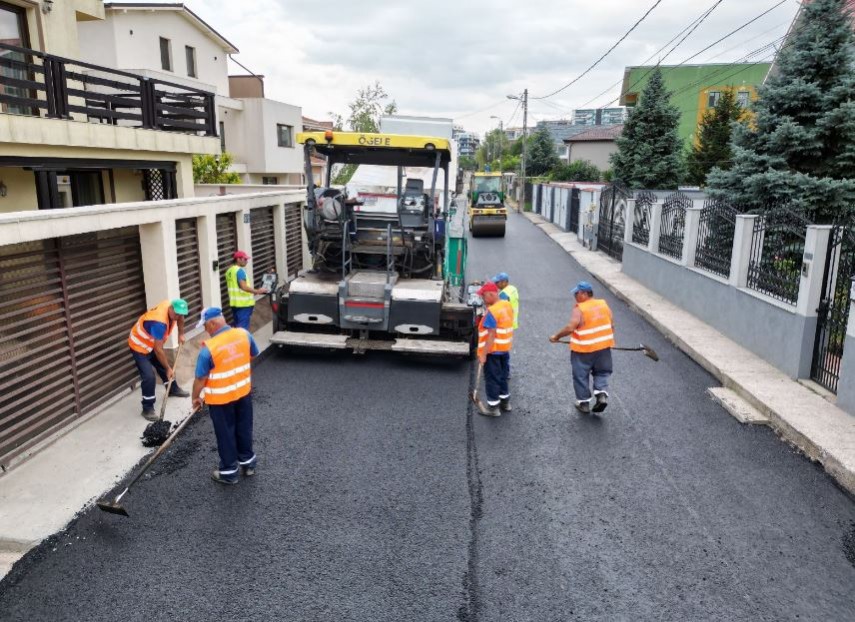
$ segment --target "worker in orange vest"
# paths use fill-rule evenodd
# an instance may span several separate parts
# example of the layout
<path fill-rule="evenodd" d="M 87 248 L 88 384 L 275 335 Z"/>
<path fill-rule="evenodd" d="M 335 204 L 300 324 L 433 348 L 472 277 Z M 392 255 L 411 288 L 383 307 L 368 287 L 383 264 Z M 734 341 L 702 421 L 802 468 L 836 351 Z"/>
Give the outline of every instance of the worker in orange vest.
<path fill-rule="evenodd" d="M 166 384 L 175 372 L 164 353 L 163 344 L 177 325 L 179 345 L 185 342 L 184 319 L 188 312 L 188 304 L 182 299 L 163 301 L 142 315 L 131 329 L 128 339 L 128 343 L 141 379 L 142 405 L 142 416 L 151 422 L 157 420 L 157 414 L 154 409 L 156 398 L 156 373 Z M 172 382 L 169 396 L 180 397 L 188 397 L 189 393 L 181 388 L 177 382 Z"/>
<path fill-rule="evenodd" d="M 208 406 L 216 437 L 219 456 L 219 468 L 213 471 L 212 479 L 222 484 L 237 484 L 241 469 L 244 476 L 254 476 L 258 459 L 253 450 L 253 410 L 251 392 L 251 360 L 260 353 L 253 338 L 247 330 L 228 326 L 219 307 L 210 307 L 203 310 L 198 327 L 203 327 L 210 336 L 198 354 L 193 391 L 193 408 L 201 408 L 203 400 Z"/>
<path fill-rule="evenodd" d="M 608 381 L 613 371 L 611 349 L 615 346 L 612 313 L 605 300 L 593 298 L 593 286 L 586 281 L 580 281 L 572 291 L 576 301 L 569 323 L 557 333 L 549 338 L 553 343 L 570 334 L 571 361 L 576 407 L 582 413 L 603 412 L 608 404 Z M 591 379 L 593 379 L 593 398 L 590 388 Z"/>
<path fill-rule="evenodd" d="M 500 299 L 499 289 L 494 282 L 488 282 L 476 292 L 483 300 L 488 309 L 479 322 L 478 359 L 484 370 L 487 400 L 487 407 L 479 411 L 481 415 L 497 417 L 503 412 L 512 411 L 508 381 L 510 352 L 512 348 L 514 328 L 514 310 L 510 301 Z"/>

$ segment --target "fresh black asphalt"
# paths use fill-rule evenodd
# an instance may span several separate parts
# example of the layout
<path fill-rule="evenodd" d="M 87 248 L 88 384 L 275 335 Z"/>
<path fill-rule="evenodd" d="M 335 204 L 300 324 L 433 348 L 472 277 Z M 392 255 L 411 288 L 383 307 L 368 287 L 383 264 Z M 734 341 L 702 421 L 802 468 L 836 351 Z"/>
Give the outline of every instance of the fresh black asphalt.
<path fill-rule="evenodd" d="M 473 369 L 466 363 L 434 363 L 382 354 L 271 355 L 253 372 L 259 475 L 223 489 L 208 478 L 217 460 L 210 422 L 200 418 L 124 501 L 131 518 L 106 515 L 90 507 L 65 531 L 28 554 L 0 584 L 0 621 L 106 620 L 473 621 L 646 620 L 853 620 L 855 609 L 855 504 L 829 477 L 764 428 L 742 426 L 704 395 L 714 380 L 595 282 L 613 309 L 620 342 L 652 344 L 663 360 L 657 364 L 636 353 L 616 353 L 611 405 L 602 417 L 578 415 L 573 408 L 567 347 L 546 342 L 570 315 L 570 285 L 589 275 L 533 225 L 513 215 L 507 237 L 471 240 L 470 278 L 507 271 L 521 292 L 522 314 L 512 361 L 514 412 L 495 420 L 473 415 L 466 399 Z"/>

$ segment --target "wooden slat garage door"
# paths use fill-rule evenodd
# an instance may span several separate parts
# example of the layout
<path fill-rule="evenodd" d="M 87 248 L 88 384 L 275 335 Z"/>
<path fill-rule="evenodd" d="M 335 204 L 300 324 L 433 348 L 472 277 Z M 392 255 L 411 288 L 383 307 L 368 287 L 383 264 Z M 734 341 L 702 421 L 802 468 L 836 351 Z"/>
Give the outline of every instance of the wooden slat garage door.
<path fill-rule="evenodd" d="M 138 231 L 133 227 L 106 232 L 0 247 L 0 422 L 0 466 L 67 422 L 85 413 L 135 381 L 136 373 L 127 346 L 127 335 L 133 323 L 146 307 Z"/>
<path fill-rule="evenodd" d="M 276 273 L 276 252 L 274 228 L 274 207 L 252 209 L 250 213 L 251 217 L 252 271 L 255 286 L 260 286 L 261 276 L 265 273 Z"/>
<path fill-rule="evenodd" d="M 230 323 L 234 320 L 230 309 L 228 290 L 225 279 L 226 272 L 233 262 L 233 253 L 238 250 L 237 241 L 237 231 L 236 216 L 233 212 L 216 215 L 217 244 L 220 279 L 222 307 L 226 320 Z"/>
<path fill-rule="evenodd" d="M 177 261 L 180 295 L 188 304 L 191 318 L 198 316 L 202 308 L 202 297 L 198 231 L 196 218 L 189 218 L 176 220 L 176 235 Z"/>
<path fill-rule="evenodd" d="M 302 205 L 298 204 L 285 204 L 285 221 L 288 277 L 290 278 L 297 275 L 298 271 L 303 269 L 303 253 L 302 230 Z"/>

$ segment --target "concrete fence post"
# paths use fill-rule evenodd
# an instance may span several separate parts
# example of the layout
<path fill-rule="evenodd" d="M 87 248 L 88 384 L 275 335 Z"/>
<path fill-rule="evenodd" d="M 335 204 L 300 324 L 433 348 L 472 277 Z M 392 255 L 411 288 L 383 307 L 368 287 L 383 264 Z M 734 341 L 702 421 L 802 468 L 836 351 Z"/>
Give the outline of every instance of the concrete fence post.
<path fill-rule="evenodd" d="M 626 200 L 625 226 L 624 237 L 624 243 L 627 244 L 632 242 L 633 227 L 635 218 L 635 210 L 636 200 L 634 198 Z"/>
<path fill-rule="evenodd" d="M 199 217 L 197 221 L 199 241 L 199 252 L 202 298 L 204 306 L 222 307 L 222 302 L 219 281 L 220 270 L 225 271 L 229 266 L 215 267 L 218 257 L 216 221 L 216 215 L 212 214 Z"/>
<path fill-rule="evenodd" d="M 695 258 L 698 240 L 700 220 L 702 208 L 696 202 L 694 206 L 687 209 L 685 214 L 683 248 L 682 251 L 681 263 L 688 267 L 694 267 L 695 263 Z"/>
<path fill-rule="evenodd" d="M 251 208 L 245 208 L 234 213 L 237 226 L 237 249 L 244 250 L 251 258 L 253 254 L 251 239 Z M 254 280 L 254 274 L 253 263 L 251 260 L 245 269 L 250 283 L 254 286 L 258 286 Z"/>
<path fill-rule="evenodd" d="M 180 288 L 177 267 L 177 252 L 175 219 L 171 218 L 148 224 L 139 225 L 140 243 L 147 305 L 150 309 L 165 299 L 180 298 Z M 178 344 L 173 333 L 166 345 L 171 348 Z"/>
<path fill-rule="evenodd" d="M 648 251 L 655 254 L 658 253 L 663 203 L 657 200 L 651 207 L 650 218 L 650 224 L 648 246 Z"/>
<path fill-rule="evenodd" d="M 816 317 L 822 294 L 824 275 L 831 233 L 833 228 L 831 225 L 812 225 L 807 227 L 802 265 L 800 269 L 801 274 L 796 309 L 797 314 L 806 317 Z M 833 275 L 837 271 L 837 265 L 831 265 L 830 270 Z"/>
<path fill-rule="evenodd" d="M 286 280 L 288 275 L 286 238 L 285 215 L 285 206 L 284 201 L 280 200 L 273 208 L 275 255 L 275 264 L 278 280 Z"/>
<path fill-rule="evenodd" d="M 854 278 L 850 288 L 850 305 L 846 335 L 843 347 L 843 355 L 841 363 L 838 387 L 837 406 L 850 414 L 855 415 L 855 280 Z"/>
<path fill-rule="evenodd" d="M 747 286 L 753 236 L 755 223 L 758 217 L 757 215 L 749 215 L 741 214 L 736 216 L 736 220 L 729 278 L 729 284 L 734 287 L 743 288 Z"/>

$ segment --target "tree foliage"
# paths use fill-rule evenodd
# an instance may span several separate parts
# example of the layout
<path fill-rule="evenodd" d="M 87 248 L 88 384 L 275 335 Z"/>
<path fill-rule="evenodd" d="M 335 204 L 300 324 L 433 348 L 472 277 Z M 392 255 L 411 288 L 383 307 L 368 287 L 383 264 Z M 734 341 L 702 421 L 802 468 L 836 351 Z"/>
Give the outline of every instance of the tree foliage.
<path fill-rule="evenodd" d="M 526 163 L 526 176 L 537 176 L 546 174 L 560 164 L 560 160 L 555 150 L 554 142 L 552 137 L 545 126 L 541 126 L 532 135 L 529 139 L 527 146 Z"/>
<path fill-rule="evenodd" d="M 233 162 L 233 157 L 229 152 L 224 152 L 220 155 L 194 155 L 192 159 L 193 180 L 195 184 L 241 184 L 241 179 L 238 173 L 228 171 Z"/>
<path fill-rule="evenodd" d="M 483 168 L 486 164 L 490 164 L 497 171 L 499 162 L 501 157 L 508 153 L 510 144 L 504 132 L 496 128 L 486 134 L 475 155 L 479 165 Z"/>
<path fill-rule="evenodd" d="M 601 170 L 589 161 L 585 160 L 576 160 L 568 164 L 560 164 L 551 171 L 549 176 L 551 181 L 571 181 L 600 182 L 602 175 Z"/>
<path fill-rule="evenodd" d="M 661 72 L 657 67 L 651 73 L 637 106 L 631 110 L 621 135 L 616 141 L 618 151 L 610 156 L 615 177 L 636 188 L 664 189 L 676 188 L 682 179 L 684 168 L 682 142 L 678 133 L 680 111 L 670 103 L 670 93 L 665 87 Z"/>
<path fill-rule="evenodd" d="M 711 190 L 716 194 L 733 200 L 750 210 L 760 210 L 771 204 L 785 203 L 815 222 L 828 222 L 851 210 L 855 196 L 855 55 L 853 51 L 853 35 L 845 0 L 815 0 L 804 6 L 802 15 L 776 60 L 777 70 L 759 91 L 759 99 L 753 104 L 754 118 L 750 125 L 736 128 L 732 144 L 734 164 L 730 170 L 713 170 L 708 179 Z"/>
<path fill-rule="evenodd" d="M 731 139 L 734 123 L 738 122 L 746 113 L 738 103 L 733 88 L 723 89 L 716 107 L 706 112 L 699 126 L 697 143 L 693 144 L 687 159 L 687 181 L 694 185 L 701 186 L 705 185 L 709 172 L 715 167 L 728 171 L 732 166 L 733 152 L 731 146 Z"/>

